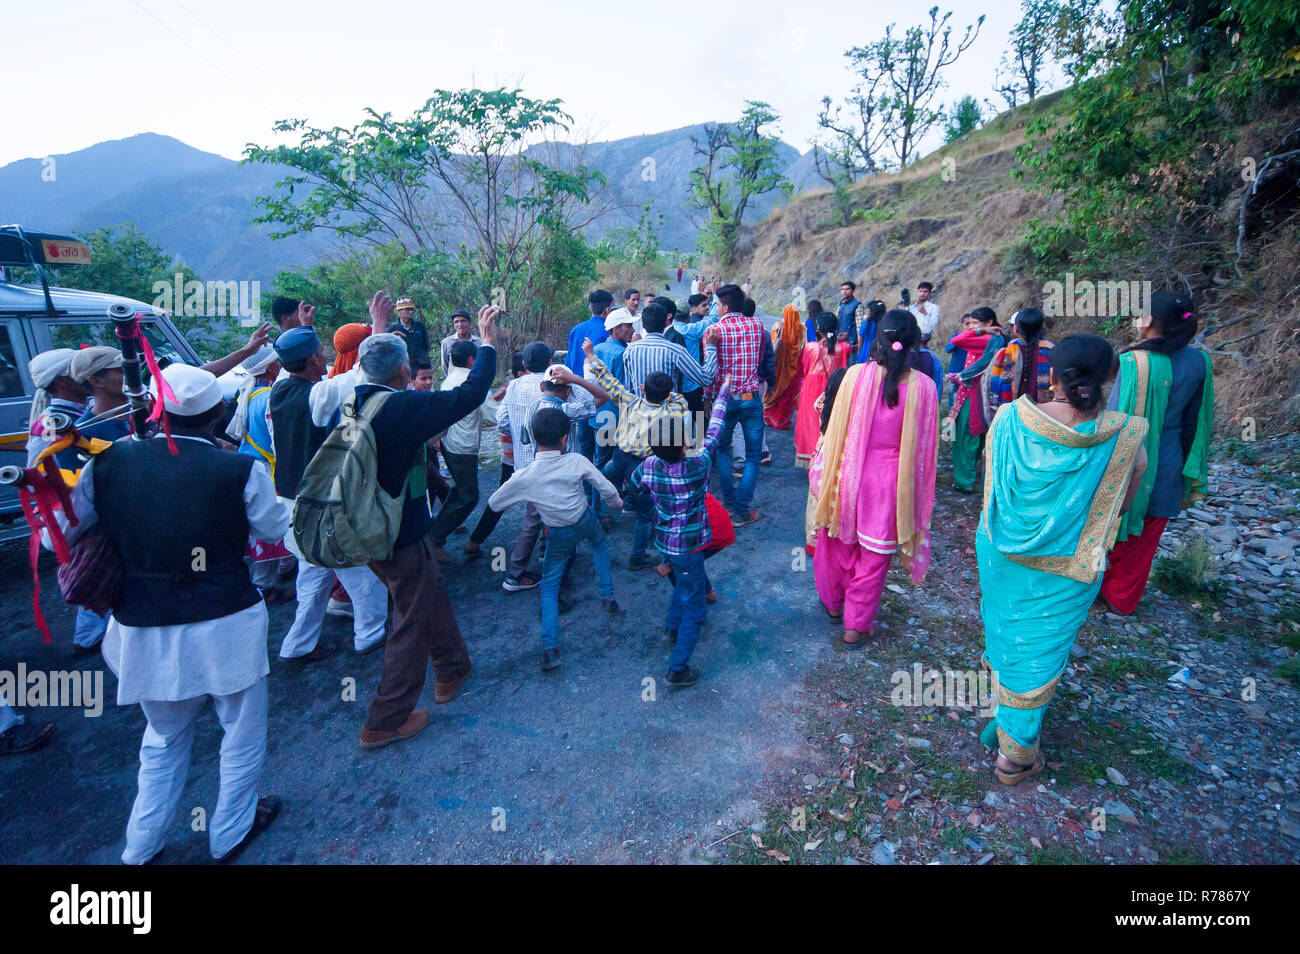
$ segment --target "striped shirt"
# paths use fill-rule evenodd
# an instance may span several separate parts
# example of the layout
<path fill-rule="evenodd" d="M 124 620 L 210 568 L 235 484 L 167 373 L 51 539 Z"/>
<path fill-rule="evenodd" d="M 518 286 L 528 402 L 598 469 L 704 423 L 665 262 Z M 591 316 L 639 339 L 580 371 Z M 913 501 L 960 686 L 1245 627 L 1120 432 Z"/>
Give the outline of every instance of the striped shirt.
<path fill-rule="evenodd" d="M 593 375 L 597 383 L 607 391 L 618 405 L 619 413 L 615 437 L 618 448 L 633 456 L 648 457 L 653 443 L 685 443 L 685 437 L 689 432 L 690 408 L 680 393 L 672 392 L 662 404 L 654 404 L 623 386 L 610 372 L 603 362 L 594 355 L 586 360 L 586 367 Z"/>
<path fill-rule="evenodd" d="M 544 372 L 528 373 L 510 381 L 498 411 L 498 428 L 500 433 L 511 437 L 516 469 L 521 469 L 533 460 L 534 450 L 530 430 L 532 413 L 543 396 L 540 385 L 545 376 Z M 572 420 L 581 421 L 590 418 L 595 411 L 594 402 L 586 391 L 574 387 L 569 400 L 560 407 Z"/>
<path fill-rule="evenodd" d="M 698 455 L 687 455 L 679 462 L 669 463 L 657 457 L 649 457 L 633 471 L 629 480 L 639 493 L 644 487 L 651 495 L 656 513 L 656 547 L 670 557 L 688 554 L 711 542 L 705 499 L 712 464 L 726 412 L 730 392 L 723 387 L 714 405 L 704 442 Z"/>
<path fill-rule="evenodd" d="M 705 362 L 702 367 L 684 347 L 668 340 L 660 333 L 648 333 L 645 337 L 628 345 L 623 357 L 623 376 L 632 392 L 644 393 L 644 379 L 656 371 L 667 373 L 673 381 L 672 390 L 679 393 L 683 390 L 683 382 L 690 382 L 702 387 L 707 386 L 712 380 L 717 368 L 717 356 L 715 347 L 707 346 Z"/>
<path fill-rule="evenodd" d="M 760 383 L 759 368 L 763 353 L 763 341 L 767 337 L 762 322 L 755 317 L 746 318 L 741 313 L 727 313 L 715 326 L 721 334 L 721 340 L 717 348 L 716 375 L 706 391 L 706 396 L 711 399 L 716 396 L 723 380 L 729 375 L 732 380 L 731 392 L 736 395 L 757 391 Z"/>

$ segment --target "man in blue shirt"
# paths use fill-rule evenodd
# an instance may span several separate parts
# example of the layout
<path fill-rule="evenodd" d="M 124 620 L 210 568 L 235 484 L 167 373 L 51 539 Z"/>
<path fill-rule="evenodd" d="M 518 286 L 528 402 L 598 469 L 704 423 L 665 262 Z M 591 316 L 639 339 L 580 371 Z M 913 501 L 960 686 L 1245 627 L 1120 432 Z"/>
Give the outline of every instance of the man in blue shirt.
<path fill-rule="evenodd" d="M 597 289 L 588 296 L 591 317 L 575 325 L 569 334 L 566 361 L 568 367 L 576 376 L 583 377 L 585 356 L 582 347 L 584 339 L 590 339 L 595 346 L 603 343 L 610 335 L 604 323 L 612 308 L 613 296 L 608 290 Z M 590 460 L 596 461 L 595 431 L 588 427 L 582 427 L 578 429 L 579 441 L 579 451 Z"/>
<path fill-rule="evenodd" d="M 861 303 L 854 297 L 856 286 L 853 281 L 845 281 L 840 285 L 841 300 L 837 306 L 838 334 L 840 339 L 848 342 L 851 348 L 856 351 L 858 343 L 858 331 Z"/>

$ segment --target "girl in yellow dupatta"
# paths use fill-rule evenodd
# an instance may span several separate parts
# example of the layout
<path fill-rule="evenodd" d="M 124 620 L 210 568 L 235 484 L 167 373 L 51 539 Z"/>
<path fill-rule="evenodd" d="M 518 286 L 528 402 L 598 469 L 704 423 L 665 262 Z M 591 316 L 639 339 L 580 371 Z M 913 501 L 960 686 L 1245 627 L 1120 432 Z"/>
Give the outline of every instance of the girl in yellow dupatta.
<path fill-rule="evenodd" d="M 818 593 L 829 615 L 844 622 L 846 632 L 836 640 L 846 649 L 861 649 L 873 627 L 889 566 L 895 553 L 908 564 L 913 581 L 920 584 L 928 567 L 937 451 L 937 394 L 931 379 L 907 366 L 910 353 L 920 342 L 920 332 L 912 313 L 893 309 L 882 318 L 872 348 L 872 361 L 850 367 L 841 385 L 809 480 L 818 501 L 813 523 L 818 528 L 813 567 Z"/>
<path fill-rule="evenodd" d="M 792 426 L 802 378 L 801 369 L 801 355 L 805 342 L 806 331 L 799 312 L 793 305 L 787 305 L 783 311 L 782 323 L 771 332 L 776 354 L 776 386 L 764 399 L 764 420 L 767 425 L 779 430 L 786 430 Z"/>

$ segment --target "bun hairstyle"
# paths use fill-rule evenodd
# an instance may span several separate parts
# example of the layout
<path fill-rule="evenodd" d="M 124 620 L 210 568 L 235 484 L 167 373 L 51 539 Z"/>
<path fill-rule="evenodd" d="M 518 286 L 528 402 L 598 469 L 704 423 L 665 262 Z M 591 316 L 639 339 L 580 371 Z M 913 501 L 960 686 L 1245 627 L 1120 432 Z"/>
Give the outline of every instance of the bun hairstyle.
<path fill-rule="evenodd" d="M 838 335 L 838 316 L 834 313 L 823 311 L 817 317 L 815 326 L 818 333 L 826 335 L 826 346 L 828 353 L 833 354 L 837 345 Z"/>
<path fill-rule="evenodd" d="M 1094 411 L 1103 402 L 1103 385 L 1114 376 L 1116 361 L 1114 350 L 1105 339 L 1093 334 L 1076 334 L 1065 337 L 1049 353 L 1052 368 L 1071 406 L 1080 411 Z"/>
<path fill-rule="evenodd" d="M 1164 289 L 1152 295 L 1151 313 L 1161 337 L 1143 340 L 1130 350 L 1148 350 L 1163 354 L 1170 354 L 1188 345 L 1197 332 L 1198 326 L 1192 299 Z"/>
<path fill-rule="evenodd" d="M 920 330 L 915 318 L 910 311 L 895 309 L 887 312 L 880 320 L 872 346 L 871 358 L 884 369 L 885 373 L 882 390 L 886 405 L 892 408 L 897 405 L 899 397 L 899 383 L 909 369 L 909 360 L 911 353 L 920 343 Z"/>
<path fill-rule="evenodd" d="M 847 368 L 838 368 L 829 375 L 823 397 L 823 403 L 820 416 L 820 431 L 824 434 L 828 425 L 839 389 L 847 372 Z"/>

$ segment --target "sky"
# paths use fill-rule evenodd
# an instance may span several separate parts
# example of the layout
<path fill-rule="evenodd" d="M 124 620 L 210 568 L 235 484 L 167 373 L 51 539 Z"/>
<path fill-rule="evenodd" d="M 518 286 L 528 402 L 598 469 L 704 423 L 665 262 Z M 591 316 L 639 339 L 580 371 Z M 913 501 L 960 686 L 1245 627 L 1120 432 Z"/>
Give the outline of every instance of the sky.
<path fill-rule="evenodd" d="M 928 22 L 927 6 L 875 0 L 809 0 L 748 3 L 604 0 L 405 2 L 401 0 L 63 0 L 59 3 L 9 2 L 1 18 L 6 40 L 0 71 L 7 97 L 0 131 L 0 166 L 20 158 L 56 155 L 147 131 L 171 136 L 202 150 L 238 159 L 246 143 L 274 144 L 273 122 L 300 117 L 320 127 L 356 125 L 367 106 L 405 117 L 437 88 L 520 86 L 530 97 L 561 99 L 574 120 L 571 138 L 615 139 L 739 116 L 746 99 L 765 100 L 780 114 L 779 135 L 805 152 L 824 94 L 838 98 L 852 87 L 844 50 L 878 39 L 887 24 Z M 986 12 L 979 39 L 946 73 L 949 86 L 940 96 L 949 105 L 966 93 L 993 100 L 992 77 L 1018 13 L 1018 3 L 953 0 L 939 10 L 952 10 L 956 36 Z"/>

